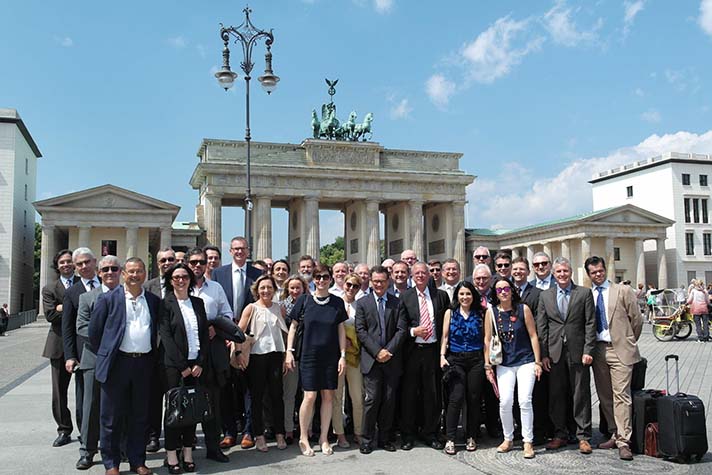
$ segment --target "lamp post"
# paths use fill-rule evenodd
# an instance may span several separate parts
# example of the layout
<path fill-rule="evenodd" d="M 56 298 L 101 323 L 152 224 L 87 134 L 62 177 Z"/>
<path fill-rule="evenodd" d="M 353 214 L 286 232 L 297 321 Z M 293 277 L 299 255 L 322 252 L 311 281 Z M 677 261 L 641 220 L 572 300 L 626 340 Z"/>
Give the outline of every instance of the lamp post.
<path fill-rule="evenodd" d="M 272 72 L 272 61 L 271 46 L 274 40 L 272 30 L 266 31 L 257 29 L 250 20 L 251 9 L 247 6 L 243 11 L 246 15 L 243 23 L 237 27 L 225 27 L 221 24 L 220 35 L 224 43 L 222 69 L 215 73 L 218 82 L 226 91 L 232 87 L 238 75 L 230 69 L 230 52 L 228 44 L 233 37 L 235 44 L 241 44 L 243 57 L 240 67 L 244 73 L 246 101 L 246 122 L 245 139 L 247 146 L 246 179 L 247 183 L 245 197 L 245 217 L 246 235 L 249 246 L 253 246 L 252 233 L 252 213 L 253 205 L 251 193 L 251 143 L 250 120 L 250 75 L 254 65 L 251 58 L 253 48 L 259 39 L 264 39 L 266 48 L 264 75 L 257 77 L 263 88 L 269 95 L 275 89 L 280 78 Z"/>

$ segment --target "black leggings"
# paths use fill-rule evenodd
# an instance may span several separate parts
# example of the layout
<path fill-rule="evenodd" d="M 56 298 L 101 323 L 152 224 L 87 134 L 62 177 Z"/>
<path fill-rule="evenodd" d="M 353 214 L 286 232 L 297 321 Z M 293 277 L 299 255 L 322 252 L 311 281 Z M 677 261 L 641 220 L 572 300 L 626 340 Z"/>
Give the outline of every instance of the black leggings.
<path fill-rule="evenodd" d="M 447 384 L 449 395 L 446 416 L 446 436 L 448 440 L 455 440 L 459 420 L 463 402 L 467 397 L 467 421 L 465 429 L 467 438 L 476 438 L 479 431 L 483 385 L 487 382 L 484 373 L 484 360 L 482 351 L 451 353 L 446 357 L 450 366 Z"/>

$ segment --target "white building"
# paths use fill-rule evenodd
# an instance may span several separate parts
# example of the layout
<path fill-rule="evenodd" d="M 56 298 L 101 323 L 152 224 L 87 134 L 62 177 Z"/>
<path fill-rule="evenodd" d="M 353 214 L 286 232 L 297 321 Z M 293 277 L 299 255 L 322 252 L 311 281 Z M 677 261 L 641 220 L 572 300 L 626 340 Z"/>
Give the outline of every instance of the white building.
<path fill-rule="evenodd" d="M 35 211 L 32 205 L 36 192 L 37 159 L 42 156 L 37 146 L 16 110 L 0 108 L 0 304 L 8 303 L 10 312 L 13 313 L 34 308 L 33 284 L 34 216 Z"/>
<path fill-rule="evenodd" d="M 666 154 L 597 173 L 591 181 L 594 211 L 626 204 L 632 204 L 675 221 L 674 225 L 667 229 L 665 244 L 667 259 L 667 273 L 659 278 L 662 286 L 666 279 L 667 287 L 676 287 L 688 283 L 692 278 L 704 279 L 707 283 L 712 282 L 712 236 L 711 207 L 712 190 L 709 185 L 712 174 L 712 155 L 670 152 Z M 655 258 L 647 259 L 649 278 L 654 274 Z M 654 251 L 655 245 L 646 243 L 645 251 Z"/>

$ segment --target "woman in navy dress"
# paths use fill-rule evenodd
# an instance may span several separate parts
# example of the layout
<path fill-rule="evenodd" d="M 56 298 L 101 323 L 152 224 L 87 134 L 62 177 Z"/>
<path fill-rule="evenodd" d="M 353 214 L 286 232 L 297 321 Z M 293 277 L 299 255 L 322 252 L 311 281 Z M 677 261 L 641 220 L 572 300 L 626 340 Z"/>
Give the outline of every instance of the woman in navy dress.
<path fill-rule="evenodd" d="M 319 442 L 323 453 L 330 456 L 333 452 L 327 438 L 332 412 L 332 401 L 338 385 L 338 376 L 344 373 L 346 364 L 345 356 L 346 340 L 344 321 L 348 320 L 343 299 L 328 292 L 331 282 L 331 271 L 329 267 L 320 263 L 314 267 L 313 278 L 316 289 L 312 295 L 303 295 L 298 299 L 289 316 L 291 322 L 287 345 L 288 350 L 286 358 L 287 367 L 293 369 L 295 365 L 293 351 L 298 321 L 303 320 L 304 329 L 299 367 L 304 395 L 299 414 L 300 424 L 300 449 L 304 456 L 313 456 L 314 452 L 309 443 L 307 430 L 311 426 L 314 406 L 318 391 L 321 395 L 321 432 Z"/>

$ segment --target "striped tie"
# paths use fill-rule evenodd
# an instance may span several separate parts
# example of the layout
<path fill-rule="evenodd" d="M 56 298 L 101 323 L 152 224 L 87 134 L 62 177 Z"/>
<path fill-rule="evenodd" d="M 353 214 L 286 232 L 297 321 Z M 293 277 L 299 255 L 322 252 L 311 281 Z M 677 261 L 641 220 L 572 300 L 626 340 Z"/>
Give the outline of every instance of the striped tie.
<path fill-rule="evenodd" d="M 428 308 L 427 301 L 423 292 L 418 292 L 420 299 L 420 326 L 424 328 L 427 334 L 422 339 L 426 341 L 432 337 L 432 331 L 433 329 Z"/>

